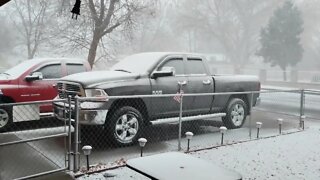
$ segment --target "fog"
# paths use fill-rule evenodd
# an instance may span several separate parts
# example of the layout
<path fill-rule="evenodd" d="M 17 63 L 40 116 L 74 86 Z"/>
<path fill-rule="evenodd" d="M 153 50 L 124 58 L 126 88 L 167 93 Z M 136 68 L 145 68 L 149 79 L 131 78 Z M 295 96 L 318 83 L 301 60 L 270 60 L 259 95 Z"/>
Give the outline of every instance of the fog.
<path fill-rule="evenodd" d="M 98 42 L 94 59 L 94 69 L 107 69 L 116 61 L 128 55 L 141 52 L 164 51 L 176 51 L 202 53 L 206 55 L 213 73 L 232 74 L 247 74 L 258 75 L 264 81 L 320 82 L 320 66 L 319 55 L 320 43 L 319 38 L 320 24 L 318 20 L 320 16 L 320 0 L 292 0 L 292 7 L 287 14 L 283 11 L 277 15 L 276 11 L 282 8 L 287 1 L 282 0 L 178 0 L 154 1 L 150 2 L 133 0 L 119 3 L 115 5 L 116 10 L 104 30 L 108 30 L 115 25 L 119 25 L 96 40 L 95 34 L 100 26 L 95 20 L 89 5 L 93 1 L 97 17 L 102 14 L 101 8 L 104 2 L 105 15 L 109 10 L 111 1 L 95 0 L 83 0 L 81 5 L 80 14 L 76 19 L 72 19 L 70 11 L 73 7 L 75 0 L 13 0 L 0 7 L 0 69 L 11 67 L 24 60 L 41 57 L 75 57 L 87 59 L 91 56 L 89 52 L 93 45 L 93 40 Z M 266 42 L 265 45 L 276 44 L 283 41 L 290 42 L 282 46 L 271 45 L 269 49 L 264 47 L 262 40 L 263 28 L 267 33 L 266 38 L 276 34 L 275 30 L 279 29 L 280 35 Z M 301 32 L 297 30 L 299 17 L 301 20 Z M 288 79 L 283 79 L 283 71 L 287 72 Z M 280 23 L 268 29 L 271 23 Z M 291 24 L 285 27 L 280 29 L 283 24 Z M 295 39 L 290 39 L 290 34 Z M 297 53 L 301 47 L 301 53 Z"/>

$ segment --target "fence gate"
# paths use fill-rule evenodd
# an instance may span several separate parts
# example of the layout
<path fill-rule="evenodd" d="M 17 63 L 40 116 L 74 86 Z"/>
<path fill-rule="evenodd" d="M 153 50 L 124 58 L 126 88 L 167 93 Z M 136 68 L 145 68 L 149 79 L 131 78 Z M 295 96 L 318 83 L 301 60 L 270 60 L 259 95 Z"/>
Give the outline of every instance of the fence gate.
<path fill-rule="evenodd" d="M 73 128 L 71 128 L 71 123 L 57 120 L 52 115 L 52 113 L 42 113 L 45 112 L 52 112 L 52 103 L 56 101 L 36 101 L 38 102 L 18 103 L 4 103 L 0 104 L 0 179 L 27 179 L 65 170 L 70 169 L 70 160 L 71 144 L 71 138 L 69 138 Z M 59 101 L 63 103 L 68 103 L 68 101 Z"/>

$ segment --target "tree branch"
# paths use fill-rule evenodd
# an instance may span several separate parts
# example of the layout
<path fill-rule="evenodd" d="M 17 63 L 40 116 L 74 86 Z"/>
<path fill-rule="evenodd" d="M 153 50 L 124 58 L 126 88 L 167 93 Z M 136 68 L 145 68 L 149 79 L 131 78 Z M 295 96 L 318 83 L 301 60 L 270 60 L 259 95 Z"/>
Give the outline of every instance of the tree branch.
<path fill-rule="evenodd" d="M 107 14 L 104 20 L 103 20 L 101 29 L 103 30 L 107 28 L 109 25 L 111 21 L 112 15 L 114 14 L 115 4 L 118 0 L 110 0 L 110 2 Z M 101 33 L 104 34 L 106 33 Z"/>
<path fill-rule="evenodd" d="M 100 15 L 99 20 L 101 23 L 103 19 L 105 15 L 104 11 L 105 13 L 105 5 L 104 0 L 100 0 Z"/>
<path fill-rule="evenodd" d="M 101 35 L 101 37 L 109 33 L 110 33 L 116 28 L 122 24 L 119 22 L 116 23 L 116 24 L 106 29 Z"/>
<path fill-rule="evenodd" d="M 94 2 L 93 4 L 93 0 L 88 0 L 89 2 L 89 7 L 91 16 L 94 21 L 97 22 L 99 21 L 95 7 Z"/>

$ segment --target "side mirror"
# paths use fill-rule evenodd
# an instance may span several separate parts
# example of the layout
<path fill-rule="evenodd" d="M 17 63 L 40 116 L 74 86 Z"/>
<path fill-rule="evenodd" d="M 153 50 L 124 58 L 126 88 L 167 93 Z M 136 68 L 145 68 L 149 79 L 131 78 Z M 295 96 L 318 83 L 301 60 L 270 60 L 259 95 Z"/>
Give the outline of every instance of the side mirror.
<path fill-rule="evenodd" d="M 29 82 L 32 81 L 38 80 L 42 80 L 43 78 L 43 76 L 41 72 L 36 72 L 32 73 L 32 74 L 25 77 L 25 80 Z"/>
<path fill-rule="evenodd" d="M 175 68 L 173 67 L 164 67 L 159 71 L 154 71 L 151 76 L 151 78 L 155 79 L 159 77 L 161 77 L 174 76 L 175 74 Z"/>

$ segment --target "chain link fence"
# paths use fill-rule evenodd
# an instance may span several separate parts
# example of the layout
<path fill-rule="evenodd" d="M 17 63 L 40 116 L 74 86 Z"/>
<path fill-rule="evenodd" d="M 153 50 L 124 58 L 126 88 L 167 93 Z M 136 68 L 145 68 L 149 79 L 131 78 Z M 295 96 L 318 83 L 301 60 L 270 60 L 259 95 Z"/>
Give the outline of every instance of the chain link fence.
<path fill-rule="evenodd" d="M 74 162 L 79 162 L 75 170 L 80 169 L 83 173 L 87 169 L 86 165 L 87 161 L 86 157 L 81 150 L 83 146 L 88 145 L 92 146 L 92 153 L 89 159 L 92 166 L 92 170 L 110 168 L 115 166 L 124 165 L 126 160 L 132 158 L 140 156 L 141 149 L 138 142 L 140 137 L 147 139 L 147 144 L 144 148 L 144 154 L 148 155 L 171 151 L 195 151 L 230 144 L 243 142 L 260 138 L 264 138 L 293 132 L 301 130 L 304 112 L 305 92 L 300 90 L 274 91 L 219 93 L 197 94 L 147 95 L 107 97 L 107 99 L 99 97 L 95 98 L 75 98 L 75 110 L 74 115 L 75 123 L 79 122 L 79 145 L 78 143 L 79 157 Z M 214 107 L 213 99 L 218 100 L 227 99 L 226 106 L 218 108 L 207 108 Z M 193 135 L 191 140 L 186 139 L 186 132 L 192 132 Z M 256 101 L 255 97 L 260 94 L 260 101 Z M 227 130 L 219 129 L 223 126 L 227 126 Z"/>
<path fill-rule="evenodd" d="M 3 127 L 7 119 L 9 123 L 0 132 L 0 153 L 1 157 L 0 166 L 0 179 L 28 178 L 50 173 L 69 169 L 75 172 L 87 172 L 87 162 L 91 167 L 90 172 L 124 165 L 127 159 L 141 156 L 141 148 L 137 140 L 142 137 L 148 140 L 143 150 L 143 156 L 171 151 L 195 151 L 254 140 L 258 138 L 265 138 L 298 131 L 304 127 L 304 116 L 317 118 L 317 102 L 318 94 L 312 94 L 304 90 L 270 90 L 257 92 L 247 92 L 195 94 L 185 94 L 181 93 L 164 95 L 146 95 L 102 97 L 91 98 L 83 97 L 70 97 L 64 100 L 26 103 L 13 103 L 0 105 L 1 114 L 0 122 Z M 54 102 L 54 113 L 58 118 L 39 116 L 46 104 L 50 107 Z M 93 148 L 90 156 L 85 156 L 81 148 L 88 144 Z M 225 106 L 220 107 L 213 103 L 225 100 Z M 228 130 L 221 129 L 225 125 Z M 259 99 L 254 98 L 259 94 Z"/>
<path fill-rule="evenodd" d="M 67 160 L 67 138 L 69 131 L 69 127 L 63 121 L 58 121 L 53 117 L 52 110 L 52 103 L 56 101 L 42 101 L 40 102 L 16 103 L 10 103 L 0 104 L 0 179 L 26 179 L 50 173 L 62 171 L 68 169 Z"/>
<path fill-rule="evenodd" d="M 307 118 L 316 120 L 320 120 L 320 116 L 319 111 L 320 113 L 320 107 L 318 103 L 320 102 L 320 91 L 318 90 L 305 90 L 304 93 L 304 103 L 305 105 L 304 110 L 304 114 Z"/>

